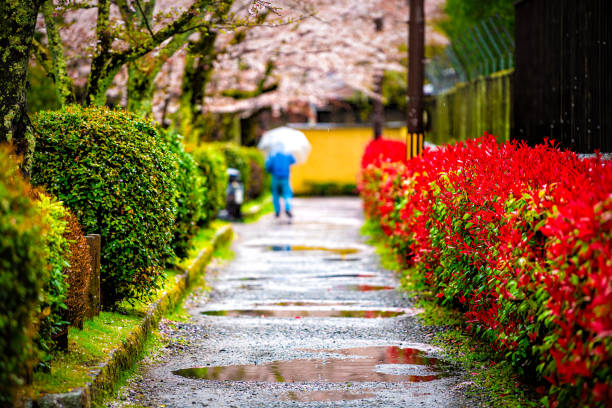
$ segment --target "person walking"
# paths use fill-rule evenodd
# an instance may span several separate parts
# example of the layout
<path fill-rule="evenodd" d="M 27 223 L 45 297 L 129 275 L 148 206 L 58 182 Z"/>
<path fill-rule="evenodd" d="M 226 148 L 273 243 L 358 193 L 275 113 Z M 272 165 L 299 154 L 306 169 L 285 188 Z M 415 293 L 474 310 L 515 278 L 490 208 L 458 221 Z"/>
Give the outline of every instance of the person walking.
<path fill-rule="evenodd" d="M 272 175 L 271 190 L 273 198 L 273 204 L 276 218 L 280 216 L 281 209 L 280 196 L 284 201 L 286 215 L 292 219 L 291 204 L 291 199 L 293 195 L 290 184 L 290 167 L 297 162 L 293 155 L 286 153 L 280 148 L 273 150 L 266 161 L 265 167 L 267 172 Z"/>

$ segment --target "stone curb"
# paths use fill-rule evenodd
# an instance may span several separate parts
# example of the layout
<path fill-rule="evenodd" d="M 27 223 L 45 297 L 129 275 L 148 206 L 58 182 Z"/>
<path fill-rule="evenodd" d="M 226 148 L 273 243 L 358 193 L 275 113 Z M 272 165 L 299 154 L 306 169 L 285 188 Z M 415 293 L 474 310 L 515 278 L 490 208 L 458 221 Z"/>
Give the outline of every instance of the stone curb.
<path fill-rule="evenodd" d="M 148 335 L 165 313 L 177 304 L 190 286 L 204 271 L 212 258 L 213 252 L 222 245 L 231 241 L 233 237 L 233 230 L 231 225 L 226 225 L 218 229 L 212 240 L 212 245 L 202 250 L 184 273 L 177 278 L 177 285 L 171 290 L 164 293 L 161 298 L 152 304 L 147 311 L 142 322 L 117 349 L 110 352 L 108 360 L 101 364 L 92 377 L 92 381 L 82 388 L 67 393 L 57 394 L 48 394 L 26 404 L 26 407 L 37 408 L 92 408 L 92 402 L 98 401 L 111 392 L 122 371 L 130 368 L 139 358 Z"/>

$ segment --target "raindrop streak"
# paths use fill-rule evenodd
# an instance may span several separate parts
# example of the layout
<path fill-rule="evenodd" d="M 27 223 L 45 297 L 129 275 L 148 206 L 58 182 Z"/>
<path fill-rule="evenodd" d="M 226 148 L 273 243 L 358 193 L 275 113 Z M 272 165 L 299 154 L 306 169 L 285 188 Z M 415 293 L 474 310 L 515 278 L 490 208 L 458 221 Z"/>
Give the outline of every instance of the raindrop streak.
<path fill-rule="evenodd" d="M 318 350 L 321 352 L 339 354 L 346 358 L 333 358 L 301 359 L 281 361 L 275 361 L 264 364 L 188 368 L 174 371 L 173 374 L 194 379 L 222 381 L 239 381 L 285 383 L 308 382 L 315 381 L 335 383 L 353 382 L 428 382 L 440 378 L 440 374 L 434 371 L 439 360 L 427 356 L 420 350 L 409 348 L 400 348 L 396 346 L 382 346 L 380 347 L 368 347 L 337 350 Z M 390 366 L 407 365 L 412 375 L 385 373 L 384 367 Z"/>

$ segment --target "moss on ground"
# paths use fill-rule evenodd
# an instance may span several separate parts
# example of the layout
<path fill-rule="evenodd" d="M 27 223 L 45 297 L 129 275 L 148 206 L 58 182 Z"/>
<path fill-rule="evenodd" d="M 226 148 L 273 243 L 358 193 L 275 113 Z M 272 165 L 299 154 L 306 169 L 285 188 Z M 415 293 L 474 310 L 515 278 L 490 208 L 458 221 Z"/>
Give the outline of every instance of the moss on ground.
<path fill-rule="evenodd" d="M 383 268 L 394 271 L 400 275 L 401 288 L 416 298 L 417 306 L 425 310 L 420 316 L 422 324 L 439 328 L 433 339 L 433 343 L 441 348 L 448 359 L 460 365 L 466 375 L 464 392 L 468 397 L 472 395 L 490 407 L 522 408 L 542 406 L 532 386 L 522 382 L 513 367 L 492 349 L 491 345 L 479 340 L 467 331 L 465 319 L 461 312 L 440 305 L 434 301 L 434 297 L 414 270 L 405 268 L 399 263 L 396 255 L 391 248 L 386 245 L 386 238 L 377 223 L 368 221 L 360 232 L 368 237 L 368 243 L 375 247 Z"/>

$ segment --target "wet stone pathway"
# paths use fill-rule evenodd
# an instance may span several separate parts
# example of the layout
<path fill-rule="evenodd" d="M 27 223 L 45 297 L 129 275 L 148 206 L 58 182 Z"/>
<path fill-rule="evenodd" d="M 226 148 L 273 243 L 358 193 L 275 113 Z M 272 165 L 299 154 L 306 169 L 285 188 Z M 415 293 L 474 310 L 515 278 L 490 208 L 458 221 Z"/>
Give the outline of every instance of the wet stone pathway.
<path fill-rule="evenodd" d="M 441 359 L 439 349 L 428 344 L 431 334 L 415 318 L 419 312 L 407 297 L 395 289 L 399 283 L 392 273 L 382 269 L 372 247 L 366 245 L 359 231 L 363 221 L 360 200 L 352 198 L 328 198 L 324 199 L 296 199 L 293 224 L 267 215 L 256 224 L 236 224 L 235 259 L 207 276 L 212 292 L 195 291 L 186 301 L 186 308 L 192 319 L 185 323 L 162 322 L 161 328 L 170 341 L 156 357 L 145 359 L 133 379 L 119 391 L 119 398 L 109 406 L 224 407 L 292 407 L 296 406 L 389 407 L 461 407 L 470 405 L 460 396 L 461 380 L 453 365 Z"/>

